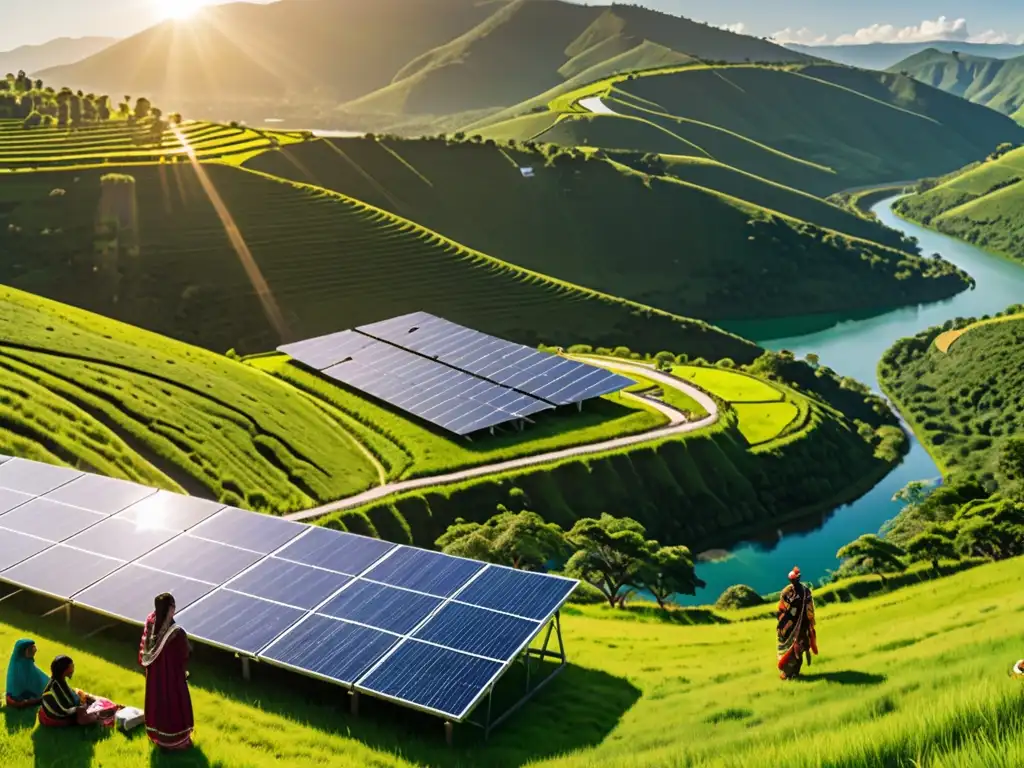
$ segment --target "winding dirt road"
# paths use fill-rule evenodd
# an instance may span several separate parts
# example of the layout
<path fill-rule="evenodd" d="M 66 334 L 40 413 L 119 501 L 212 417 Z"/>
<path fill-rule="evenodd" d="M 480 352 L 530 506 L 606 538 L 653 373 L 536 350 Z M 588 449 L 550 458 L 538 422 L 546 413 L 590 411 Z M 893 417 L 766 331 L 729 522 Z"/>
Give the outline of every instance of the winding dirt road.
<path fill-rule="evenodd" d="M 680 411 L 660 401 L 625 393 L 624 396 L 638 400 L 657 409 L 669 418 L 669 424 L 643 433 L 480 466 L 445 474 L 383 484 L 359 494 L 318 507 L 288 515 L 286 519 L 297 521 L 309 521 L 336 511 L 354 508 L 399 493 L 434 486 L 443 486 L 471 479 L 554 462 L 565 459 L 610 451 L 691 432 L 714 424 L 719 416 L 718 405 L 705 392 L 669 374 L 659 372 L 647 366 L 623 362 L 602 360 L 599 364 L 603 367 L 620 372 L 638 374 L 665 387 L 681 391 L 699 403 L 709 415 L 697 421 L 688 421 Z M 595 360 L 587 359 L 593 365 Z"/>

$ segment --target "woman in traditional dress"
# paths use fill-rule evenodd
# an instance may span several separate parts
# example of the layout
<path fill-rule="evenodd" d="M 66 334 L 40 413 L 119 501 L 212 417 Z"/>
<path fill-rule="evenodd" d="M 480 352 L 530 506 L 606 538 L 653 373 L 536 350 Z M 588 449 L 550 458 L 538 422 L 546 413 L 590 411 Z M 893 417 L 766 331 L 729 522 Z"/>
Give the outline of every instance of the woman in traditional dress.
<path fill-rule="evenodd" d="M 59 656 L 51 663 L 51 677 L 41 697 L 41 707 L 39 711 L 39 723 L 44 726 L 92 725 L 100 721 L 100 713 L 89 714 L 88 708 L 95 699 L 83 691 L 72 688 L 69 682 L 74 675 L 75 669 L 73 660 L 67 656 Z"/>
<path fill-rule="evenodd" d="M 818 654 L 816 639 L 815 620 L 813 599 L 810 588 L 801 583 L 799 567 L 794 567 L 789 576 L 790 584 L 783 589 L 778 606 L 777 640 L 778 664 L 781 680 L 790 679 L 799 675 L 805 652 L 808 664 L 811 664 L 811 653 Z"/>
<path fill-rule="evenodd" d="M 175 602 L 170 594 L 165 593 L 155 597 L 155 611 L 147 618 L 140 645 L 139 662 L 145 669 L 146 677 L 145 719 L 149 739 L 165 750 L 183 750 L 191 747 L 194 719 L 187 679 L 187 666 L 190 653 L 190 645 L 185 631 L 174 622 Z"/>
<path fill-rule="evenodd" d="M 50 678 L 36 666 L 35 657 L 38 650 L 33 639 L 21 639 L 15 644 L 7 670 L 6 681 L 6 705 L 12 708 L 25 708 L 40 705 L 44 691 Z"/>

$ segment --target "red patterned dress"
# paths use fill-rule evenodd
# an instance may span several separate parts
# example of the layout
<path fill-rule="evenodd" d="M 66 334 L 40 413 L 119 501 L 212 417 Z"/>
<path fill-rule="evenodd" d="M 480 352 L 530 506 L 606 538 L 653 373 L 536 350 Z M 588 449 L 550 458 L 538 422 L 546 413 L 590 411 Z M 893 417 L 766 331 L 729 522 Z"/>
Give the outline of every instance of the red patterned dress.
<path fill-rule="evenodd" d="M 811 653 L 818 654 L 815 625 L 814 604 L 810 588 L 797 581 L 783 588 L 778 606 L 777 640 L 778 668 L 783 679 L 788 679 L 799 675 L 805 655 L 810 664 Z"/>
<path fill-rule="evenodd" d="M 187 666 L 191 648 L 185 631 L 170 619 L 161 627 L 155 627 L 156 616 L 152 612 L 146 622 L 140 646 L 139 663 L 144 667 L 146 675 L 145 719 L 148 736 L 157 745 L 165 749 L 176 750 L 191 748 L 194 725 L 193 709 L 187 682 Z"/>

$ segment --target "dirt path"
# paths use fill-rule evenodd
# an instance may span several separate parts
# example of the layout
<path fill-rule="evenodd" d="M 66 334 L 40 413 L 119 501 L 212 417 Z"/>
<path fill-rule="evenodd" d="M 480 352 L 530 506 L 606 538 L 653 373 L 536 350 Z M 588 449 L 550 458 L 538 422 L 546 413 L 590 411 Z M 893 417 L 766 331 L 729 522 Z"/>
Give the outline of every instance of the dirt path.
<path fill-rule="evenodd" d="M 682 412 L 660 401 L 625 393 L 624 396 L 639 400 L 657 409 L 669 418 L 669 424 L 647 432 L 476 467 L 445 474 L 385 484 L 359 494 L 318 507 L 289 515 L 287 519 L 297 521 L 313 520 L 333 512 L 357 507 L 399 493 L 434 486 L 440 486 L 576 457 L 606 452 L 691 432 L 710 426 L 717 421 L 719 414 L 718 405 L 705 392 L 673 376 L 643 365 L 621 362 L 601 361 L 602 367 L 621 372 L 638 374 L 663 386 L 683 392 L 699 403 L 709 415 L 697 421 L 687 421 Z"/>

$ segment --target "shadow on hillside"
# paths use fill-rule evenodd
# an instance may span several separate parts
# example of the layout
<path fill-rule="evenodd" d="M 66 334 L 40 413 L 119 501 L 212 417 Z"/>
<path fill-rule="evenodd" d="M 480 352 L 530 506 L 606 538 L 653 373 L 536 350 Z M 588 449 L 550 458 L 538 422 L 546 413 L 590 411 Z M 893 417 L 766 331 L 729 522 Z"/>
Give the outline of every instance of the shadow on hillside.
<path fill-rule="evenodd" d="M 154 747 L 151 756 L 150 765 L 154 768 L 210 768 L 211 764 L 198 745 L 184 752 L 167 752 Z"/>
<path fill-rule="evenodd" d="M 446 746 L 442 719 L 363 696 L 358 717 L 349 713 L 349 697 L 342 688 L 263 664 L 253 664 L 251 681 L 243 681 L 239 662 L 229 654 L 196 643 L 190 666 L 190 682 L 195 698 L 203 691 L 327 734 L 354 739 L 370 747 L 431 768 L 485 765 L 489 768 L 510 768 L 601 743 L 642 695 L 641 691 L 624 678 L 570 664 L 485 741 L 482 730 L 466 724 L 455 727 L 454 747 Z M 70 629 L 55 621 L 11 609 L 0 614 L 0 621 L 42 641 L 92 655 L 127 671 L 140 674 L 136 659 L 139 630 L 122 624 L 92 637 L 86 637 L 97 618 L 78 614 Z M 108 737 L 110 729 L 71 728 L 67 729 L 37 729 L 34 736 L 37 766 L 88 765 L 95 741 Z M 494 718 L 518 699 L 525 685 L 525 669 L 517 663 L 500 682 L 494 696 Z M 209 768 L 211 761 L 197 750 L 179 754 L 153 753 L 152 766 Z M 546 669 L 533 668 L 533 681 L 544 678 L 555 666 L 549 663 Z M 196 711 L 198 734 L 204 732 L 203 704 Z M 486 711 L 486 699 L 471 717 L 482 718 Z M 19 718 L 8 720 L 8 729 L 23 727 Z M 134 732 L 126 738 L 145 738 Z"/>
<path fill-rule="evenodd" d="M 883 683 L 887 678 L 883 675 L 851 670 L 844 671 L 804 674 L 799 675 L 795 680 L 807 682 L 822 681 L 838 683 L 844 685 L 877 685 Z"/>
<path fill-rule="evenodd" d="M 0 712 L 3 715 L 6 732 L 10 735 L 33 728 L 35 725 L 37 714 L 37 708 L 21 709 L 16 709 L 9 707 L 4 707 Z"/>

